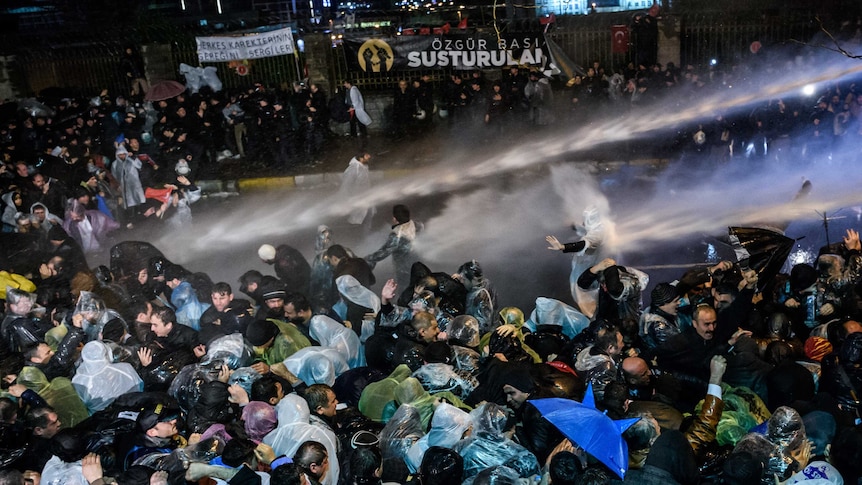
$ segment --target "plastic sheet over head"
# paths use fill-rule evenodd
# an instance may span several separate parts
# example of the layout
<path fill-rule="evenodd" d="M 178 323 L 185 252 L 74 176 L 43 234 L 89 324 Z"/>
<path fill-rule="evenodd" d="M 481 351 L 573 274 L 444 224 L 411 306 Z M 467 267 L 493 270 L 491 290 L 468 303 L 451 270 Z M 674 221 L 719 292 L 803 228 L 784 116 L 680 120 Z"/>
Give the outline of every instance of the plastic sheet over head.
<path fill-rule="evenodd" d="M 203 363 L 205 364 L 217 361 L 226 365 L 233 370 L 249 366 L 254 358 L 253 348 L 248 344 L 240 333 L 218 337 L 209 343 L 206 354 L 203 359 Z"/>
<path fill-rule="evenodd" d="M 133 367 L 127 363 L 113 364 L 113 354 L 111 348 L 103 342 L 97 340 L 88 342 L 81 351 L 81 362 L 74 376 L 71 381 L 77 393 L 91 413 L 102 410 L 111 404 L 117 397 L 128 392 L 143 391 L 143 381 Z"/>
<path fill-rule="evenodd" d="M 251 388 L 254 382 L 258 380 L 262 375 L 250 367 L 243 367 L 235 370 L 231 375 L 227 384 L 230 385 L 236 384 L 243 388 L 247 392 L 250 397 L 251 393 Z"/>
<path fill-rule="evenodd" d="M 356 278 L 350 275 L 342 275 L 336 279 L 336 286 L 342 297 L 358 305 L 372 309 L 374 313 L 379 313 L 381 306 L 380 298 L 369 289 L 364 287 Z"/>
<path fill-rule="evenodd" d="M 6 302 L 11 304 L 19 305 L 18 313 L 24 315 L 30 311 L 36 300 L 36 295 L 25 291 L 7 286 L 6 289 Z M 29 308 L 27 305 L 29 301 Z"/>
<path fill-rule="evenodd" d="M 313 346 L 301 349 L 283 361 L 286 368 L 307 385 L 319 384 L 334 385 L 336 377 L 349 370 L 349 366 L 341 353 L 334 349 Z"/>
<path fill-rule="evenodd" d="M 440 363 L 430 363 L 424 365 L 414 372 L 412 377 L 416 378 L 429 393 L 434 394 L 441 392 L 451 392 L 459 397 L 464 398 L 468 395 L 477 387 L 478 383 L 475 379 L 466 377 L 458 374 L 451 365 Z"/>
<path fill-rule="evenodd" d="M 549 325 L 560 326 L 564 335 L 569 338 L 573 338 L 590 325 L 590 319 L 573 307 L 558 300 L 545 297 L 538 297 L 535 303 L 536 307 L 531 313 L 529 320 L 524 323 L 534 333 L 539 325 Z"/>
<path fill-rule="evenodd" d="M 380 440 L 381 450 L 384 460 L 396 458 L 405 459 L 408 451 L 424 434 L 419 411 L 413 405 L 405 404 L 399 407 L 380 433 Z"/>
<path fill-rule="evenodd" d="M 479 346 L 480 338 L 479 322 L 475 317 L 468 315 L 461 315 L 454 318 L 449 324 L 447 328 L 447 332 L 450 344 L 452 344 L 475 349 Z"/>
<path fill-rule="evenodd" d="M 470 414 L 474 424 L 473 433 L 469 439 L 458 444 L 456 448 L 465 460 L 465 476 L 470 477 L 492 466 L 504 465 L 516 470 L 519 476 L 531 476 L 539 472 L 539 465 L 535 456 L 522 446 L 504 436 L 506 414 L 502 407 L 493 403 L 486 403 L 473 410 Z"/>
<path fill-rule="evenodd" d="M 200 397 L 201 391 L 201 387 L 203 384 L 217 380 L 223 362 L 219 360 L 213 360 L 209 362 L 186 366 L 182 369 L 173 380 L 168 390 L 169 394 L 176 399 L 182 409 L 187 413 L 191 410 Z"/>
<path fill-rule="evenodd" d="M 101 328 L 100 324 L 106 308 L 103 300 L 94 293 L 87 291 L 81 291 L 75 309 L 75 314 L 79 314 L 83 316 L 84 320 L 82 326 L 89 340 L 95 340 Z"/>

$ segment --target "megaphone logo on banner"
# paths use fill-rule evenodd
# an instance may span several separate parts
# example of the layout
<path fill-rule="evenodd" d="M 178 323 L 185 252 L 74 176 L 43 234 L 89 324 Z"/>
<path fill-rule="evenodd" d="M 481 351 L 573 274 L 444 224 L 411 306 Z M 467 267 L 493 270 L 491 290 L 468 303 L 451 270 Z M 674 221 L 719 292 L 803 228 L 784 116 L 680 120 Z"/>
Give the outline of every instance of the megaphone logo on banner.
<path fill-rule="evenodd" d="M 358 51 L 358 60 L 360 68 L 366 72 L 387 72 L 392 68 L 394 61 L 394 56 L 391 46 L 381 39 L 369 39 L 362 44 Z"/>

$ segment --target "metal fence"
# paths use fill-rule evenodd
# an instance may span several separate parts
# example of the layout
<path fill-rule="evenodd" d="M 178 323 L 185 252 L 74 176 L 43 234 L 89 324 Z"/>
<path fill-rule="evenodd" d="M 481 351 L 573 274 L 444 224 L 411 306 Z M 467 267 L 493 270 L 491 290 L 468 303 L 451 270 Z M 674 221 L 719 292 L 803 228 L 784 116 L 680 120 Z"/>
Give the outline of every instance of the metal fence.
<path fill-rule="evenodd" d="M 72 96 L 92 96 L 102 89 L 108 89 L 112 92 L 119 93 L 128 91 L 127 81 L 119 69 L 119 61 L 122 56 L 123 48 L 120 43 L 106 44 L 98 45 L 76 46 L 42 49 L 22 49 L 15 57 L 13 68 L 21 79 L 20 94 L 26 96 L 39 93 L 48 88 L 58 88 Z M 218 70 L 218 76 L 226 89 L 247 88 L 258 82 L 273 86 L 287 86 L 291 82 L 299 79 L 305 61 L 301 53 L 294 56 L 280 56 L 249 61 L 249 75 L 241 76 L 226 63 L 213 64 Z M 175 42 L 170 45 L 172 79 L 184 81 L 178 70 L 180 62 L 195 66 L 199 65 L 194 38 L 183 42 Z"/>
<path fill-rule="evenodd" d="M 811 38 L 819 29 L 812 15 L 801 14 L 787 18 L 766 20 L 740 20 L 731 22 L 723 21 L 715 16 L 689 15 L 680 18 L 681 24 L 680 52 L 682 65 L 690 64 L 704 66 L 714 60 L 719 63 L 734 63 L 739 62 L 748 56 L 753 42 L 757 41 L 765 48 L 793 40 L 803 42 Z"/>
<path fill-rule="evenodd" d="M 16 49 L 14 69 L 20 82 L 19 91 L 23 95 L 41 92 L 44 88 L 59 87 L 74 95 L 88 95 L 103 87 L 122 93 L 127 89 L 125 80 L 117 68 L 122 53 L 121 40 L 92 44 Z M 682 64 L 707 65 L 711 59 L 732 63 L 744 58 L 752 42 L 758 40 L 764 47 L 793 39 L 805 42 L 817 31 L 813 16 L 802 13 L 790 18 L 759 20 L 723 19 L 712 16 L 685 15 L 678 17 L 680 30 L 678 39 Z M 622 54 L 612 53 L 611 26 L 630 23 L 630 13 L 558 17 L 557 22 L 549 31 L 550 36 L 576 64 L 586 66 L 597 60 L 607 68 L 623 66 L 631 61 L 638 38 L 631 36 L 629 52 Z M 283 56 L 250 61 L 248 76 L 240 76 L 226 63 L 216 63 L 219 77 L 227 89 L 249 87 L 255 82 L 283 86 L 304 76 L 305 55 Z M 372 91 L 395 88 L 398 80 L 405 77 L 415 78 L 426 72 L 436 82 L 444 82 L 452 71 L 448 69 L 414 70 L 407 72 L 370 73 L 350 71 L 344 46 L 336 45 L 326 52 L 327 72 L 333 85 L 352 77 L 361 88 Z M 194 39 L 190 33 L 186 38 L 170 43 L 173 79 L 182 80 L 177 70 L 180 63 L 198 65 Z M 522 20 L 505 25 L 509 31 L 534 33 L 542 30 L 537 20 Z"/>

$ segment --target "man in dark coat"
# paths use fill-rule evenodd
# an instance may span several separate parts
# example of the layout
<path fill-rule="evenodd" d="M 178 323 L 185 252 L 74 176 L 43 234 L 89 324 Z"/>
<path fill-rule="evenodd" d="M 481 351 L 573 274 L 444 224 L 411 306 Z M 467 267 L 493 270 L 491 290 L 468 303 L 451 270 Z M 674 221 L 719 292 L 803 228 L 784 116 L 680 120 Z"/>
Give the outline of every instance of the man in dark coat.
<path fill-rule="evenodd" d="M 268 244 L 264 244 L 259 248 L 258 253 L 261 260 L 267 264 L 274 265 L 275 272 L 279 279 L 284 283 L 286 293 L 297 293 L 308 294 L 311 273 L 311 269 L 310 265 L 304 256 L 296 249 L 286 244 L 280 245 L 276 248 Z"/>

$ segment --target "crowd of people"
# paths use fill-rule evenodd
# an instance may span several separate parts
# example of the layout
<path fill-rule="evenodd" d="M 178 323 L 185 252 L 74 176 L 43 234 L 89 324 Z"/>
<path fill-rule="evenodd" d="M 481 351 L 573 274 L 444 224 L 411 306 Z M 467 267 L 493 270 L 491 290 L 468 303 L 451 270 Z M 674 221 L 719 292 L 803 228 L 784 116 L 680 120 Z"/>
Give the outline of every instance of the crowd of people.
<path fill-rule="evenodd" d="M 862 475 L 862 435 L 858 391 L 862 386 L 862 248 L 857 231 L 848 230 L 842 242 L 823 247 L 814 265 L 798 264 L 785 276 L 729 260 L 682 273 L 673 281 L 656 282 L 643 308 L 649 275 L 602 256 L 602 215 L 587 209 L 579 240 L 564 243 L 548 235 L 549 249 L 572 254 L 571 302 L 538 297 L 534 308 L 519 309 L 499 300 L 479 261 L 471 260 L 456 268 L 429 268 L 412 249 L 423 228 L 402 204 L 392 207 L 392 230 L 378 250 L 362 257 L 334 241 L 328 227 L 319 226 L 311 259 L 290 245 L 262 245 L 257 254 L 275 274 L 237 268 L 239 288 L 173 263 L 151 244 L 110 238 L 121 228 L 168 222 L 180 228 L 190 225 L 191 205 L 201 194 L 193 180 L 213 171 L 224 151 L 287 166 L 324 148 L 331 118 L 347 124 L 361 107 L 361 94 L 350 94 L 351 101 L 328 102 L 318 86 L 295 83 L 291 93 L 274 93 L 259 84 L 243 93 L 183 95 L 145 108 L 136 104 L 146 85 L 129 100 L 104 93 L 90 100 L 65 100 L 54 107 L 31 103 L 1 127 L 3 207 L 0 294 L 6 302 L 0 332 L 0 482 L 14 484 L 156 484 L 208 480 L 233 484 L 520 483 L 524 480 L 553 484 L 856 483 Z M 480 72 L 454 76 L 437 97 L 428 79 L 400 82 L 392 115 L 405 137 L 424 124 L 546 125 L 561 115 L 552 98 L 567 92 L 576 116 L 620 102 L 620 82 L 596 65 L 561 92 L 539 73 L 513 69 L 489 87 Z M 692 147 L 712 144 L 731 157 L 734 140 L 763 136 L 764 146 L 780 146 L 785 136 L 801 137 L 804 150 L 823 150 L 859 132 L 856 85 L 831 85 L 810 116 L 790 111 L 782 100 L 754 110 L 746 127 L 726 119 L 693 131 Z M 598 419 L 633 420 L 594 441 L 625 450 L 624 463 L 612 467 L 600 446 L 550 422 L 540 409 L 545 398 L 597 409 Z M 696 91 L 703 82 L 695 73 L 667 67 L 624 73 L 635 106 L 659 90 Z M 366 186 L 369 154 L 361 152 L 351 164 L 351 192 Z M 395 274 L 375 276 L 376 264 L 392 257 Z M 95 267 L 92 255 L 110 252 L 110 265 Z M 358 206 L 351 222 L 361 224 L 372 209 Z M 364 142 L 366 122 L 353 122 Z M 752 147 L 751 157 L 769 154 Z"/>

